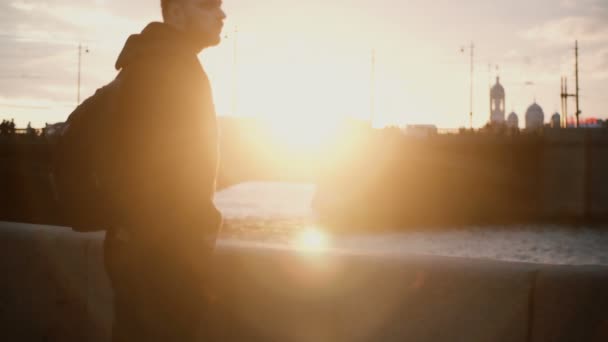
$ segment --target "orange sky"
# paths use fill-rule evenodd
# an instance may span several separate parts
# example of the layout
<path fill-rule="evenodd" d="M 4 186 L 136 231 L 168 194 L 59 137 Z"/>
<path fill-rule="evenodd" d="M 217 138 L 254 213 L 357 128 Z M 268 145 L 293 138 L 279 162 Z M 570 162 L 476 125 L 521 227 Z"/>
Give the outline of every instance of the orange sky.
<path fill-rule="evenodd" d="M 608 117 L 602 90 L 608 88 L 608 8 L 603 0 L 561 1 L 540 0 L 534 2 L 515 0 L 506 4 L 493 0 L 439 1 L 355 0 L 279 0 L 225 0 L 227 37 L 222 45 L 204 52 L 202 59 L 213 83 L 217 109 L 220 115 L 232 115 L 234 99 L 238 115 L 262 117 L 274 122 L 321 124 L 330 126 L 342 117 L 368 118 L 370 114 L 371 50 L 376 49 L 375 106 L 375 125 L 418 123 L 433 123 L 441 127 L 460 127 L 468 124 L 469 100 L 469 57 L 460 52 L 460 47 L 476 41 L 474 124 L 481 127 L 488 119 L 488 89 L 497 73 L 496 64 L 507 92 L 507 109 L 522 115 L 535 98 L 545 110 L 547 118 L 559 108 L 559 78 L 573 73 L 573 39 L 581 40 L 583 111 L 588 116 Z M 82 93 L 84 98 L 114 76 L 113 63 L 128 34 L 138 31 L 148 22 L 160 18 L 156 2 L 134 0 L 124 3 L 118 0 L 15 0 L 1 5 L 0 44 L 9 53 L 0 56 L 4 66 L 0 70 L 0 116 L 10 113 L 21 126 L 32 120 L 35 126 L 64 119 L 74 105 L 76 96 L 77 41 L 83 40 L 91 52 L 82 57 Z M 232 61 L 235 49 L 233 28 L 239 26 L 236 70 Z"/>

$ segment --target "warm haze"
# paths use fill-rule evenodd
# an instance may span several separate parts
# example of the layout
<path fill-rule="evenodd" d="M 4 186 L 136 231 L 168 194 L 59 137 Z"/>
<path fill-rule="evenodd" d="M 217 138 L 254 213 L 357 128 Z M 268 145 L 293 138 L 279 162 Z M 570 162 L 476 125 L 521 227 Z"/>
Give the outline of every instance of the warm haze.
<path fill-rule="evenodd" d="M 371 69 L 371 50 L 376 50 L 375 93 L 375 126 L 412 123 L 433 123 L 440 127 L 457 127 L 468 125 L 469 99 L 469 67 L 468 44 L 475 42 L 475 83 L 474 126 L 481 126 L 488 121 L 488 88 L 498 72 L 507 94 L 507 112 L 513 110 L 522 115 L 535 98 L 548 115 L 560 110 L 559 89 L 560 76 L 569 76 L 572 91 L 574 83 L 574 41 L 578 38 L 581 49 L 581 107 L 584 117 L 608 117 L 607 103 L 602 94 L 608 86 L 608 2 L 601 0 L 522 1 L 468 0 L 464 1 L 380 0 L 280 0 L 226 0 L 223 5 L 228 15 L 222 44 L 201 54 L 213 83 L 218 115 L 256 116 L 268 120 L 281 130 L 294 132 L 306 125 L 331 127 L 343 117 L 366 118 L 370 117 Z M 161 19 L 157 0 L 6 0 L 0 6 L 0 117 L 14 117 L 19 127 L 31 121 L 36 128 L 47 122 L 63 121 L 75 105 L 77 89 L 78 43 L 82 42 L 91 52 L 82 56 L 82 97 L 86 98 L 115 75 L 114 62 L 128 35 L 140 31 L 147 22 Z"/>

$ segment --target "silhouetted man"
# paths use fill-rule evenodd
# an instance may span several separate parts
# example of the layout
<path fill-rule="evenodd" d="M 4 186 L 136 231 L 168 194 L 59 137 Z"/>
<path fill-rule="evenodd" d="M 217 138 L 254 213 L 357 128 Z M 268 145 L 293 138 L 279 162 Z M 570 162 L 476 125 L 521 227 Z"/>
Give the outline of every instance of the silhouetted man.
<path fill-rule="evenodd" d="M 101 172 L 109 189 L 109 201 L 117 213 L 106 236 L 105 261 L 114 292 L 114 310 L 113 341 L 195 341 L 204 329 L 204 318 L 207 307 L 205 268 L 215 244 L 216 235 L 221 224 L 221 216 L 213 204 L 218 156 L 216 118 L 209 81 L 196 55 L 205 48 L 218 44 L 225 16 L 219 0 L 161 0 L 163 23 L 150 23 L 141 33 L 130 36 L 116 63 L 119 75 L 113 123 L 107 130 L 108 162 Z"/>

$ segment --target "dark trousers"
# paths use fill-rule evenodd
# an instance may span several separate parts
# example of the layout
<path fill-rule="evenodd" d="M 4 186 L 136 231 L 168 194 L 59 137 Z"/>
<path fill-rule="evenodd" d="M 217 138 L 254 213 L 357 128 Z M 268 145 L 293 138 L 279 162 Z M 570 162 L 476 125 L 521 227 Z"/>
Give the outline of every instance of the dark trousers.
<path fill-rule="evenodd" d="M 201 251 L 199 260 L 193 257 L 196 253 L 183 253 L 184 247 L 166 240 L 162 244 L 148 242 L 119 239 L 108 232 L 105 244 L 105 263 L 114 293 L 114 314 L 112 342 L 163 341 L 208 341 L 213 339 L 209 333 L 209 320 L 205 318 L 209 311 L 209 301 L 205 289 L 205 266 L 209 261 L 209 254 Z"/>

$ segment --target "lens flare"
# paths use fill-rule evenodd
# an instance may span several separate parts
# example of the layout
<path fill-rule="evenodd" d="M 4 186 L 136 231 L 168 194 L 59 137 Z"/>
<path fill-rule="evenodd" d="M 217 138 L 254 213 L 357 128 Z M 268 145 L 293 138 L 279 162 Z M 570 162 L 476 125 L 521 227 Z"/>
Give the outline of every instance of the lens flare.
<path fill-rule="evenodd" d="M 327 234 L 316 228 L 308 228 L 303 231 L 297 236 L 296 245 L 300 250 L 311 252 L 319 252 L 325 250 L 328 246 L 328 238 Z"/>

